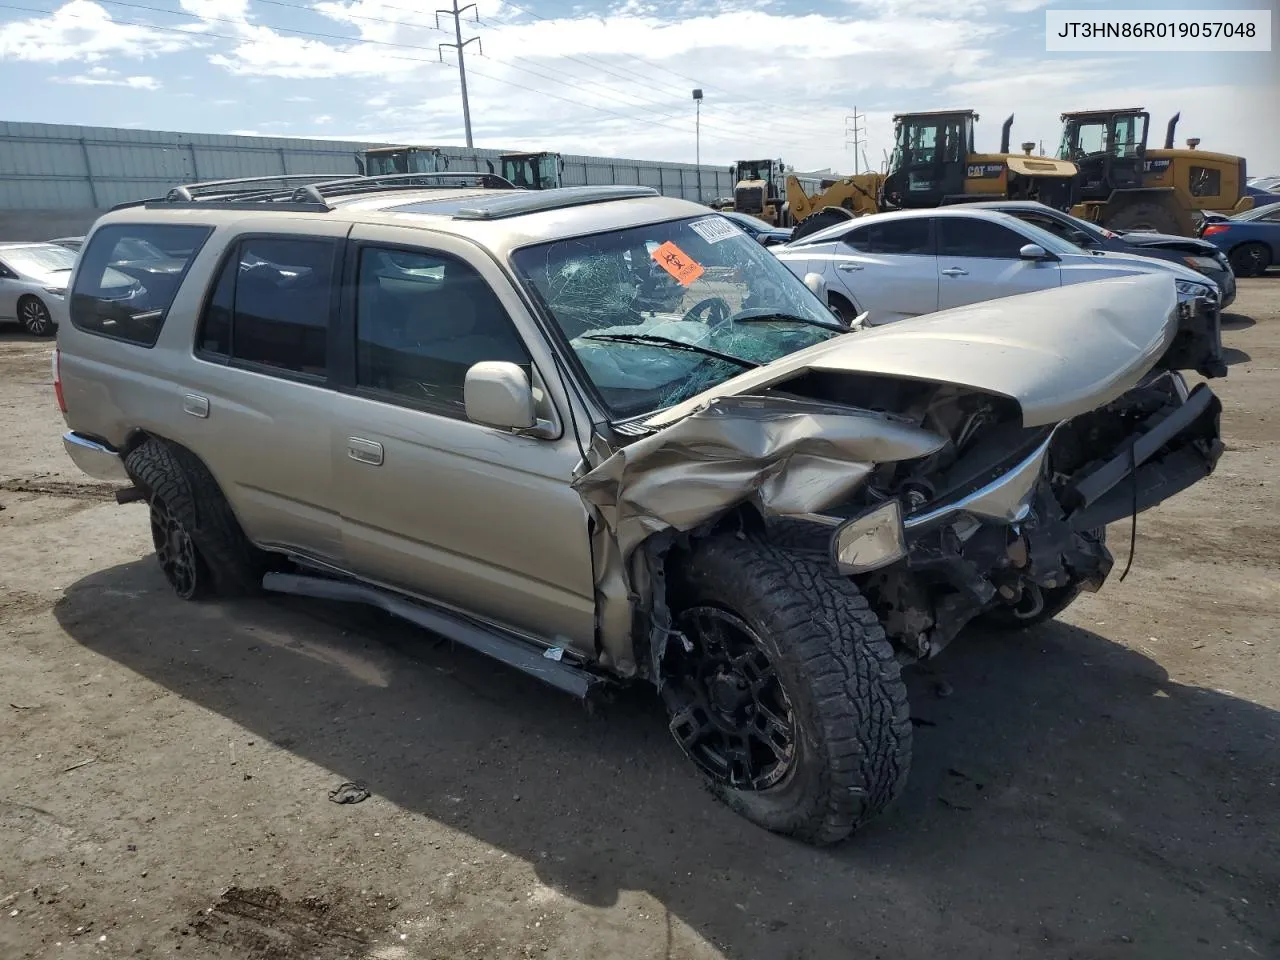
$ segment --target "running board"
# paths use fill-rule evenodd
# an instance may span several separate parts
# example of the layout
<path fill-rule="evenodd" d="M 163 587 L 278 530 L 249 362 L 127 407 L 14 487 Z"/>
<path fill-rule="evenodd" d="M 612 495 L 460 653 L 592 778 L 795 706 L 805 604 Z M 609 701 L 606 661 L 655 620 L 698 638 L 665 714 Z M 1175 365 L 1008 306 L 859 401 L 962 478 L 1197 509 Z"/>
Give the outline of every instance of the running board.
<path fill-rule="evenodd" d="M 473 621 L 434 609 L 384 590 L 356 582 L 289 573 L 269 572 L 263 576 L 262 586 L 270 591 L 319 599 L 362 603 L 373 606 L 488 656 L 492 657 L 556 688 L 580 698 L 586 698 L 595 687 L 605 682 L 605 678 L 593 674 L 571 663 L 547 656 L 554 648 L 540 648 L 529 642 L 485 627 Z"/>

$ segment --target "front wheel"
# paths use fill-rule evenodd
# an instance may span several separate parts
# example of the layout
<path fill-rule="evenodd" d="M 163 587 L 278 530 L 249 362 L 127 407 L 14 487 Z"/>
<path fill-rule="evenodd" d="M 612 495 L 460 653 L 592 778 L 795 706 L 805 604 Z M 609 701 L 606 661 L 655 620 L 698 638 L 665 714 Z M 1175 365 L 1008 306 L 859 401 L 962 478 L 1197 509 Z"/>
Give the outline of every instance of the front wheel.
<path fill-rule="evenodd" d="M 26 296 L 21 299 L 18 305 L 18 315 L 21 326 L 31 335 L 41 337 L 48 337 L 54 335 L 55 327 L 49 309 L 40 299 L 34 296 Z"/>
<path fill-rule="evenodd" d="M 717 797 L 745 818 L 768 830 L 818 845 L 838 842 L 891 804 L 904 787 L 910 765 L 911 733 L 906 692 L 892 648 L 874 614 L 851 581 L 838 576 L 825 558 L 789 551 L 755 538 L 726 535 L 708 538 L 683 559 L 672 582 L 676 626 L 685 642 L 673 641 L 664 660 L 664 696 L 674 737 Z"/>
<path fill-rule="evenodd" d="M 1103 226 L 1118 233 L 1133 232 L 1149 232 L 1179 235 L 1181 232 L 1177 218 L 1168 208 L 1156 202 L 1141 202 L 1126 206 L 1104 220 Z"/>

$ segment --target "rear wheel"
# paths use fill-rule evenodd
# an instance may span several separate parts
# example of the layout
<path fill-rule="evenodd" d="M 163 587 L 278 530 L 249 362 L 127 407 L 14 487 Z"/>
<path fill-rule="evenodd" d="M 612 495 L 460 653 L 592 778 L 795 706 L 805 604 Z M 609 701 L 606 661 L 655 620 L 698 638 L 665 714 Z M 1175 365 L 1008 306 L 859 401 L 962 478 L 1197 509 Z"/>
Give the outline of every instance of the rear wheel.
<path fill-rule="evenodd" d="M 850 580 L 838 576 L 825 558 L 788 551 L 758 539 L 725 535 L 703 541 L 680 565 L 672 583 L 676 626 L 687 643 L 673 643 L 664 660 L 664 696 L 674 737 L 717 797 L 745 818 L 769 830 L 815 844 L 836 843 L 885 808 L 901 793 L 910 765 L 911 735 L 906 692 L 892 648 L 875 616 Z"/>
<path fill-rule="evenodd" d="M 1229 252 L 1229 259 L 1233 272 L 1239 277 L 1253 277 L 1262 275 L 1271 264 L 1271 258 L 1270 251 L 1267 246 L 1261 243 L 1247 243 L 1236 247 Z"/>
<path fill-rule="evenodd" d="M 1151 232 L 1177 235 L 1181 233 L 1177 218 L 1166 206 L 1152 202 L 1140 202 L 1123 207 L 1113 215 L 1107 218 L 1103 224 L 1106 228 L 1119 233 L 1128 232 Z"/>
<path fill-rule="evenodd" d="M 31 335 L 42 337 L 48 337 L 54 335 L 55 327 L 50 312 L 45 304 L 38 298 L 34 296 L 25 296 L 18 302 L 18 315 L 21 326 Z"/>
<path fill-rule="evenodd" d="M 268 556 L 250 544 L 215 480 L 200 459 L 185 448 L 151 437 L 126 456 L 126 468 L 149 502 L 153 546 L 166 579 L 179 597 L 188 601 L 214 596 L 241 596 L 259 593 Z"/>

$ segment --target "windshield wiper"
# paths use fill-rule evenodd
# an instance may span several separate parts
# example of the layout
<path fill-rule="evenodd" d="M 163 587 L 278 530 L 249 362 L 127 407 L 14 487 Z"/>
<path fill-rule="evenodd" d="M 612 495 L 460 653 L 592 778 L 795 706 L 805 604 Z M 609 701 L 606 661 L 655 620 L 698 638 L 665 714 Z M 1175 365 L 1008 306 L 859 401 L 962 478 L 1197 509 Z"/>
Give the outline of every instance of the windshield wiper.
<path fill-rule="evenodd" d="M 610 342 L 648 344 L 693 352 L 750 369 L 760 367 L 759 363 L 730 355 L 710 348 L 663 336 L 642 334 L 586 334 L 581 339 Z"/>
<path fill-rule="evenodd" d="M 767 322 L 776 321 L 789 321 L 818 327 L 840 333 L 850 333 L 853 329 L 834 322 L 829 323 L 809 317 L 765 308 L 754 308 L 747 310 L 743 310 L 729 318 L 728 322 L 735 323 Z"/>

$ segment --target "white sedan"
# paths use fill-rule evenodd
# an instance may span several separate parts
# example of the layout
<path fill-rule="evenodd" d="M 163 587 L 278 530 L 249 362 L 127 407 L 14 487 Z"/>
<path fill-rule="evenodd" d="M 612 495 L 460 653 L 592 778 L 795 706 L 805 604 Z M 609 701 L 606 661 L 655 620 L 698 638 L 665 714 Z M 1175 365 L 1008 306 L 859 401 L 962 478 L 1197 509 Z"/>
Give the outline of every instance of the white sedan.
<path fill-rule="evenodd" d="M 1018 218 L 996 211 L 959 207 L 886 213 L 848 220 L 772 250 L 800 279 L 813 272 L 823 276 L 830 305 L 849 321 L 866 311 L 866 325 L 877 325 L 983 301 L 1075 283 L 1135 274 L 1160 273 L 1174 277 L 1182 299 L 1205 298 L 1216 312 L 1217 291 L 1202 275 L 1177 263 L 1123 253 L 1087 251 Z"/>

